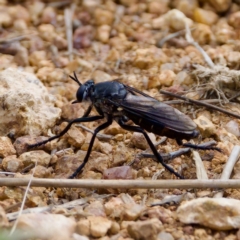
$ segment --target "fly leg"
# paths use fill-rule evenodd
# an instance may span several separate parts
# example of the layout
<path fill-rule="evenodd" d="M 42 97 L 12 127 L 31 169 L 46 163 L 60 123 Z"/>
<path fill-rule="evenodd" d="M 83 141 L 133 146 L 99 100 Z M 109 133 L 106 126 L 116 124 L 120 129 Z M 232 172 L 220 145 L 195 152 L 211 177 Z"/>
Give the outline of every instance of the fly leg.
<path fill-rule="evenodd" d="M 72 179 L 76 177 L 80 172 L 83 168 L 87 162 L 89 158 L 94 142 L 95 139 L 98 132 L 106 128 L 110 125 L 112 124 L 112 117 L 110 116 L 108 116 L 107 122 L 106 122 L 99 126 L 95 129 L 90 142 L 89 147 L 87 151 L 86 155 L 83 161 L 83 162 L 69 178 Z"/>
<path fill-rule="evenodd" d="M 87 122 L 96 121 L 96 120 L 104 118 L 105 117 L 100 115 L 98 116 L 84 117 L 75 119 L 70 121 L 68 124 L 59 134 L 49 138 L 46 140 L 40 142 L 36 142 L 38 143 L 28 145 L 28 148 L 32 148 L 40 146 L 46 144 L 46 143 L 58 138 L 59 138 L 65 134 L 70 128 L 74 123 Z"/>
<path fill-rule="evenodd" d="M 119 118 L 118 122 L 121 127 L 126 130 L 136 132 L 142 133 L 147 141 L 153 153 L 158 161 L 159 162 L 163 165 L 166 169 L 177 177 L 181 179 L 184 179 L 181 175 L 176 172 L 169 166 L 163 162 L 163 159 L 156 149 L 154 145 L 145 131 L 141 128 L 137 126 L 131 126 L 124 124 L 124 123 L 121 118 L 120 120 Z"/>
<path fill-rule="evenodd" d="M 216 150 L 220 152 L 222 152 L 220 148 L 216 147 L 208 146 L 203 146 L 195 144 L 189 143 L 191 142 L 183 143 L 181 139 L 176 139 L 177 144 L 181 146 L 188 147 L 193 149 L 208 150 Z"/>

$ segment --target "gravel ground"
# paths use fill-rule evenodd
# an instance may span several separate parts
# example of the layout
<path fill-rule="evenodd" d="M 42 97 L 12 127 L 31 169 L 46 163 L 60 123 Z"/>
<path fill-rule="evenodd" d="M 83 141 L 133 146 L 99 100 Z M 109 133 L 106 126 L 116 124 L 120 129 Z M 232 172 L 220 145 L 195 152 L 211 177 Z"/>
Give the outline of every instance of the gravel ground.
<path fill-rule="evenodd" d="M 63 136 L 37 148 L 27 149 L 27 145 L 42 141 L 57 134 L 66 127 L 70 120 L 81 117 L 89 105 L 85 103 L 71 104 L 75 99 L 79 85 L 69 77 L 74 71 L 82 84 L 92 78 L 96 84 L 115 79 L 124 84 L 139 90 L 161 101 L 165 101 L 192 119 L 201 136 L 191 142 L 197 144 L 214 140 L 221 152 L 213 149 L 207 150 L 189 151 L 166 163 L 186 179 L 219 179 L 232 151 L 236 149 L 236 156 L 232 167 L 225 178 L 240 179 L 240 164 L 237 160 L 239 153 L 239 129 L 240 109 L 239 105 L 240 73 L 240 39 L 240 5 L 238 0 L 132 0 L 33 1 L 10 1 L 0 0 L 0 140 L 1 178 L 40 178 L 67 179 L 82 162 L 90 143 L 93 130 L 105 120 L 76 124 Z M 119 189 L 115 188 L 99 189 L 39 187 L 18 187 L 0 186 L 0 225 L 2 232 L 0 239 L 79 239 L 123 240 L 222 239 L 227 240 L 240 239 L 240 193 L 239 189 L 227 189 L 222 192 L 218 189 L 180 189 Z M 143 157 L 141 153 L 151 153 L 148 145 L 142 134 L 125 131 L 115 122 L 97 136 L 88 162 L 77 178 L 90 180 L 105 179 L 152 180 L 178 180 L 176 176 L 168 171 L 152 158 Z M 181 146 L 173 139 L 147 133 L 154 144 L 162 142 L 155 147 L 163 154 L 179 150 Z M 159 90 L 165 90 L 197 101 L 198 105 L 188 103 L 165 94 L 161 94 Z M 93 109 L 90 115 L 94 116 L 98 113 Z M 202 106 L 198 104 L 206 102 L 207 106 Z M 19 215 L 22 206 L 24 211 Z"/>

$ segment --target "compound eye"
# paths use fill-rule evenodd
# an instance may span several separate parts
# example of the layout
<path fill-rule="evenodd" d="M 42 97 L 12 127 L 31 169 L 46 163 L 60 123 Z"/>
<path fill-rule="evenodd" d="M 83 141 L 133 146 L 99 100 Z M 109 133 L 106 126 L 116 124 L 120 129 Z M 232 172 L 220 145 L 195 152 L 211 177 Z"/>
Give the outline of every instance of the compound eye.
<path fill-rule="evenodd" d="M 83 85 L 78 89 L 76 96 L 76 97 L 78 101 L 78 102 L 82 102 L 82 101 L 86 100 L 88 93 L 87 95 L 88 90 L 87 92 L 87 87 Z"/>

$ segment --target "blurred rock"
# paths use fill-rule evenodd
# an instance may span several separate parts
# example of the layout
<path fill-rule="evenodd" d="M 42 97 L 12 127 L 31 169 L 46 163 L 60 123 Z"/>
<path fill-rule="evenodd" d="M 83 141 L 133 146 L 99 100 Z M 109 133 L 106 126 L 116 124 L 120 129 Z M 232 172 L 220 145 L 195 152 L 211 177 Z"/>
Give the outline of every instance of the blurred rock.
<path fill-rule="evenodd" d="M 216 128 L 214 124 L 207 118 L 204 116 L 199 116 L 198 118 L 193 121 L 197 124 L 198 128 L 199 129 L 202 136 L 203 137 L 209 137 L 215 134 L 216 132 Z"/>
<path fill-rule="evenodd" d="M 142 69 L 146 69 L 152 67 L 152 66 L 155 62 L 155 56 L 153 50 L 154 49 L 149 49 L 145 48 L 147 49 L 137 49 L 136 52 L 136 56 L 134 60 L 133 61 L 133 65 L 138 68 Z"/>
<path fill-rule="evenodd" d="M 114 121 L 109 127 L 104 130 L 104 133 L 107 134 L 112 135 L 116 135 L 121 133 L 125 133 L 127 131 L 122 128 Z"/>
<path fill-rule="evenodd" d="M 184 85 L 189 86 L 194 83 L 194 81 L 192 77 L 186 72 L 184 71 L 180 71 L 175 77 L 173 85 L 180 85 L 180 86 Z"/>
<path fill-rule="evenodd" d="M 221 230 L 223 231 L 238 228 L 240 227 L 240 201 L 235 199 L 219 198 L 200 198 L 196 199 L 183 203 L 177 210 L 177 215 L 180 221 L 185 224 L 197 224 L 202 225 L 209 228 L 217 230 Z"/>
<path fill-rule="evenodd" d="M 185 24 L 188 24 L 190 28 L 193 24 L 193 21 L 189 18 L 188 18 L 180 11 L 176 9 L 174 9 L 167 12 L 167 13 L 163 15 L 158 18 L 153 19 L 152 24 L 153 28 L 156 29 L 164 29 L 168 27 L 174 29 L 175 31 L 179 31 L 180 30 L 185 29 Z"/>
<path fill-rule="evenodd" d="M 0 88 L 1 86 L 0 95 L 1 93 L 0 101 L 2 108 L 0 108 L 0 134 L 7 134 L 12 131 L 15 133 L 15 136 L 24 135 L 39 135 L 44 132 L 55 124 L 56 119 L 60 117 L 61 111 L 59 108 L 54 107 L 54 99 L 52 95 L 48 94 L 47 90 L 43 85 L 34 75 L 29 73 L 25 73 L 11 69 L 8 69 L 0 73 Z"/>
<path fill-rule="evenodd" d="M 64 104 L 61 109 L 62 109 L 62 115 L 61 115 L 63 119 L 71 120 L 82 117 L 84 113 L 84 110 L 82 106 L 80 105 L 82 104 L 76 104 L 66 103 L 68 104 Z"/>
<path fill-rule="evenodd" d="M 113 219 L 119 219 L 121 215 L 121 210 L 122 212 L 124 202 L 123 201 L 121 198 L 117 197 L 112 197 L 111 199 L 104 204 L 104 208 L 107 215 L 108 215 Z"/>
<path fill-rule="evenodd" d="M 161 86 L 165 86 L 167 87 L 171 86 L 173 82 L 176 77 L 176 74 L 171 70 L 167 70 L 167 69 L 165 70 L 161 70 L 159 77 L 159 82 Z"/>
<path fill-rule="evenodd" d="M 113 148 L 111 144 L 104 142 L 99 141 L 96 147 L 96 149 L 102 153 L 107 154 L 111 154 Z"/>
<path fill-rule="evenodd" d="M 99 70 L 95 70 L 92 74 L 92 77 L 90 77 L 94 80 L 95 84 L 98 83 L 112 80 L 111 74 L 110 76 L 108 73 L 107 73 L 103 71 Z"/>
<path fill-rule="evenodd" d="M 74 172 L 79 166 L 82 162 L 83 158 L 82 158 L 78 155 L 77 154 L 73 155 L 64 154 L 63 156 L 59 157 L 56 163 L 55 172 L 55 178 L 67 178 L 74 173 Z M 85 154 L 87 153 L 85 152 L 84 152 Z"/>
<path fill-rule="evenodd" d="M 30 136 L 21 136 L 23 137 L 18 137 L 15 141 L 13 145 L 16 150 L 17 154 L 19 155 L 29 150 L 28 147 L 28 145 L 43 141 L 49 138 L 41 136 L 36 137 Z M 48 149 L 47 146 L 49 144 L 38 147 L 38 149 L 44 148 Z"/>
<path fill-rule="evenodd" d="M 218 13 L 220 13 L 224 12 L 228 10 L 232 2 L 232 0 L 208 0 L 208 1 L 214 8 Z"/>
<path fill-rule="evenodd" d="M 148 2 L 148 12 L 152 14 L 156 14 L 158 16 L 166 13 L 169 9 L 168 5 L 168 1 L 157 1 L 156 0 Z"/>
<path fill-rule="evenodd" d="M 44 40 L 50 42 L 52 42 L 56 35 L 56 32 L 54 30 L 54 26 L 50 24 L 43 24 L 39 25 L 38 29 L 40 37 Z"/>
<path fill-rule="evenodd" d="M 92 151 L 90 156 L 89 161 L 86 167 L 87 170 L 98 171 L 96 172 L 101 172 L 101 173 L 109 167 L 109 155 L 101 153 L 94 151 Z"/>
<path fill-rule="evenodd" d="M 211 26 L 216 23 L 218 19 L 218 15 L 212 11 L 210 11 L 200 8 L 196 8 L 194 11 L 193 18 L 196 22 L 204 24 Z"/>
<path fill-rule="evenodd" d="M 47 167 L 49 164 L 51 159 L 51 155 L 50 155 L 42 150 L 35 150 L 33 151 L 24 153 L 19 156 L 19 160 L 23 163 L 24 167 L 26 167 L 33 163 L 34 164 L 35 164 Z"/>
<path fill-rule="evenodd" d="M 173 0 L 172 3 L 175 8 L 182 12 L 188 17 L 192 19 L 193 17 L 194 9 L 195 9 L 200 6 L 199 5 L 198 0 L 180 0 L 182 1 L 177 0 Z"/>
<path fill-rule="evenodd" d="M 238 137 L 240 136 L 240 132 L 238 123 L 234 120 L 232 120 L 228 122 L 225 127 L 227 131 L 233 134 L 237 137 Z"/>
<path fill-rule="evenodd" d="M 29 63 L 28 54 L 29 54 L 27 49 L 23 47 L 19 47 L 17 52 L 15 56 L 14 57 L 14 61 L 20 66 L 21 66 L 25 67 L 29 65 Z"/>
<path fill-rule="evenodd" d="M 88 219 L 90 223 L 90 234 L 94 237 L 102 237 L 106 235 L 107 231 L 111 228 L 112 222 L 108 219 L 107 218 L 98 216 L 98 217 L 93 216 L 89 216 Z"/>
<path fill-rule="evenodd" d="M 0 157 L 7 157 L 7 156 L 16 154 L 16 150 L 15 150 L 11 141 L 8 137 L 0 137 Z"/>
<path fill-rule="evenodd" d="M 33 174 L 34 171 L 34 177 L 37 178 L 48 178 L 52 177 L 52 175 L 53 169 L 51 168 L 47 168 L 43 166 L 39 165 L 38 164 L 35 168 L 31 169 L 32 170 L 28 173 Z"/>
<path fill-rule="evenodd" d="M 161 231 L 157 236 L 157 240 L 174 240 L 173 236 L 171 234 L 164 231 Z"/>
<path fill-rule="evenodd" d="M 127 229 L 130 236 L 136 240 L 142 240 L 157 239 L 157 236 L 162 227 L 162 223 L 157 219 L 154 218 L 149 220 L 143 221 L 138 221 L 128 225 Z"/>
<path fill-rule="evenodd" d="M 90 236 L 90 221 L 87 219 L 81 219 L 77 222 L 76 227 L 76 232 L 81 235 Z"/>
<path fill-rule="evenodd" d="M 85 137 L 83 133 L 82 133 L 80 129 L 74 126 L 72 126 L 68 131 L 65 136 L 67 140 L 70 145 L 75 147 L 77 148 L 81 148 L 81 147 L 85 141 Z"/>
<path fill-rule="evenodd" d="M 30 14 L 31 22 L 32 20 L 33 24 L 37 24 L 36 25 L 40 23 L 39 18 L 40 14 L 43 12 L 45 5 L 43 2 L 38 1 L 34 2 L 36 1 L 32 2 L 28 4 L 28 9 Z"/>
<path fill-rule="evenodd" d="M 73 38 L 73 44 L 74 48 L 78 49 L 90 47 L 92 43 L 94 32 L 93 27 L 90 25 L 86 25 L 88 26 L 82 26 L 78 28 L 74 31 Z"/>
<path fill-rule="evenodd" d="M 113 23 L 114 17 L 113 13 L 107 10 L 102 9 L 100 8 L 96 8 L 95 13 L 94 11 L 94 16 L 96 25 L 100 26 L 101 25 L 109 25 L 109 26 Z"/>
<path fill-rule="evenodd" d="M 99 216 L 104 217 L 106 216 L 103 204 L 101 201 L 95 201 L 93 202 L 92 202 L 87 206 L 84 208 L 84 213 L 86 213 L 86 215 L 91 216 Z"/>
<path fill-rule="evenodd" d="M 56 46 L 58 50 L 65 50 L 67 47 L 67 40 L 63 37 L 58 35 L 53 39 L 53 43 L 55 47 Z"/>
<path fill-rule="evenodd" d="M 5 171 L 10 172 L 15 172 L 20 171 L 23 167 L 23 163 L 18 159 L 16 155 L 12 155 L 5 157 L 2 162 L 2 165 Z"/>
<path fill-rule="evenodd" d="M 228 53 L 226 57 L 227 62 L 230 67 L 235 67 L 238 63 L 240 60 L 240 53 L 237 51 L 232 51 Z"/>
<path fill-rule="evenodd" d="M 127 203 L 122 206 L 121 219 L 127 221 L 133 221 L 138 219 L 141 214 L 145 209 L 146 207 L 142 205 L 138 204 L 137 205 L 134 201 L 133 203 Z"/>
<path fill-rule="evenodd" d="M 14 5 L 8 8 L 8 12 L 13 19 L 15 20 L 20 19 L 26 21 L 24 22 L 29 22 L 30 20 L 30 15 L 27 9 L 23 6 L 19 4 L 20 5 Z"/>
<path fill-rule="evenodd" d="M 6 9 L 1 9 L 0 12 L 1 12 L 0 17 L 0 24 L 1 26 L 7 28 L 5 27 L 10 27 L 12 25 L 13 21 L 13 20 L 9 13 L 6 12 Z"/>
<path fill-rule="evenodd" d="M 26 237 L 30 238 L 47 239 L 54 239 L 63 240 L 70 239 L 75 229 L 76 224 L 74 220 L 72 219 L 59 214 L 53 214 L 35 213 L 31 213 L 29 214 L 23 214 L 18 218 L 18 222 L 17 229 L 21 232 L 25 232 L 26 236 Z"/>
<path fill-rule="evenodd" d="M 81 147 L 81 150 L 86 151 L 88 150 L 90 142 L 92 138 L 92 133 L 88 132 L 87 132 L 85 137 L 84 142 Z M 97 148 L 98 144 L 99 139 L 98 141 L 97 137 L 94 142 L 92 150 L 95 150 Z"/>
<path fill-rule="evenodd" d="M 98 27 L 97 30 L 97 36 L 96 34 L 97 39 L 103 43 L 107 43 L 109 39 L 110 35 L 111 27 L 108 25 L 102 25 Z"/>
<path fill-rule="evenodd" d="M 52 7 L 47 7 L 43 10 L 41 20 L 42 23 L 55 25 L 57 21 L 57 15 L 55 9 Z"/>
<path fill-rule="evenodd" d="M 134 132 L 132 135 L 131 140 L 130 138 L 131 145 L 137 148 L 139 148 L 143 150 L 145 150 L 150 147 L 149 146 L 143 134 L 142 133 Z M 150 138 L 153 143 L 153 145 L 156 141 L 156 136 L 152 133 L 148 133 L 149 138 Z"/>
<path fill-rule="evenodd" d="M 204 45 L 202 44 L 207 44 L 211 42 L 213 38 L 213 34 L 211 29 L 210 26 L 209 26 L 205 24 L 199 23 L 194 26 L 195 27 L 193 31 L 192 30 L 192 35 L 195 41 L 197 41 L 199 44 Z"/>
<path fill-rule="evenodd" d="M 240 23 L 240 11 L 236 11 L 238 12 L 233 13 L 229 16 L 228 21 L 229 25 L 233 27 L 235 29 L 239 29 Z"/>
<path fill-rule="evenodd" d="M 127 148 L 124 143 L 120 142 L 118 145 L 113 148 L 112 154 L 113 162 L 112 160 L 112 164 L 113 168 L 115 166 L 123 165 L 126 162 L 131 159 L 132 156 L 127 149 Z"/>
<path fill-rule="evenodd" d="M 132 179 L 134 178 L 132 168 L 129 166 L 120 166 L 122 167 L 117 167 L 111 168 L 104 170 L 103 174 L 103 178 L 106 179 Z"/>
<path fill-rule="evenodd" d="M 6 213 L 2 206 L 0 206 L 0 227 L 3 229 L 7 227 L 9 227 L 9 223 L 8 219 L 6 215 Z"/>
<path fill-rule="evenodd" d="M 240 142 L 238 138 L 233 134 L 229 132 L 224 128 L 221 128 L 217 130 L 216 135 L 218 141 L 220 141 L 220 143 L 224 144 L 225 152 L 227 149 L 227 152 L 231 151 L 232 147 L 235 145 L 240 145 Z"/>

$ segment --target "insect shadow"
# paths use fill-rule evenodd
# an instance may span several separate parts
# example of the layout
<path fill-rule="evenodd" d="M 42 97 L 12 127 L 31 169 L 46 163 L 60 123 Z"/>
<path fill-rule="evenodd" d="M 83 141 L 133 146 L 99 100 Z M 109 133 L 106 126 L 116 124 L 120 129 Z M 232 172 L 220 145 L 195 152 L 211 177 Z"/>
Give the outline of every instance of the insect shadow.
<path fill-rule="evenodd" d="M 82 84 L 78 79 L 74 71 L 74 76 L 70 76 L 70 78 L 80 85 L 79 86 L 76 95 L 77 100 L 72 103 L 78 103 L 88 101 L 90 104 L 88 108 L 83 116 L 70 121 L 66 127 L 59 134 L 48 139 L 28 146 L 30 148 L 38 147 L 62 136 L 67 132 L 74 123 L 89 122 L 105 118 L 106 121 L 95 129 L 93 134 L 85 157 L 82 163 L 77 169 L 69 178 L 75 178 L 81 171 L 88 161 L 97 133 L 111 125 L 114 119 L 123 129 L 130 131 L 138 132 L 143 134 L 149 146 L 158 162 L 162 164 L 166 169 L 177 177 L 183 180 L 183 177 L 164 162 L 163 159 L 156 149 L 149 137 L 146 131 L 162 136 L 165 136 L 169 138 L 176 139 L 177 143 L 180 145 L 197 149 L 211 149 L 220 150 L 217 148 L 200 146 L 189 143 L 182 143 L 182 139 L 189 140 L 196 137 L 200 134 L 196 129 L 196 124 L 186 115 L 171 106 L 161 102 L 146 94 L 136 89 L 121 83 L 117 80 L 103 82 L 95 84 L 93 80 L 89 80 Z M 93 106 L 100 115 L 94 116 L 89 116 Z M 128 120 L 132 120 L 135 125 L 133 126 L 127 124 Z"/>

